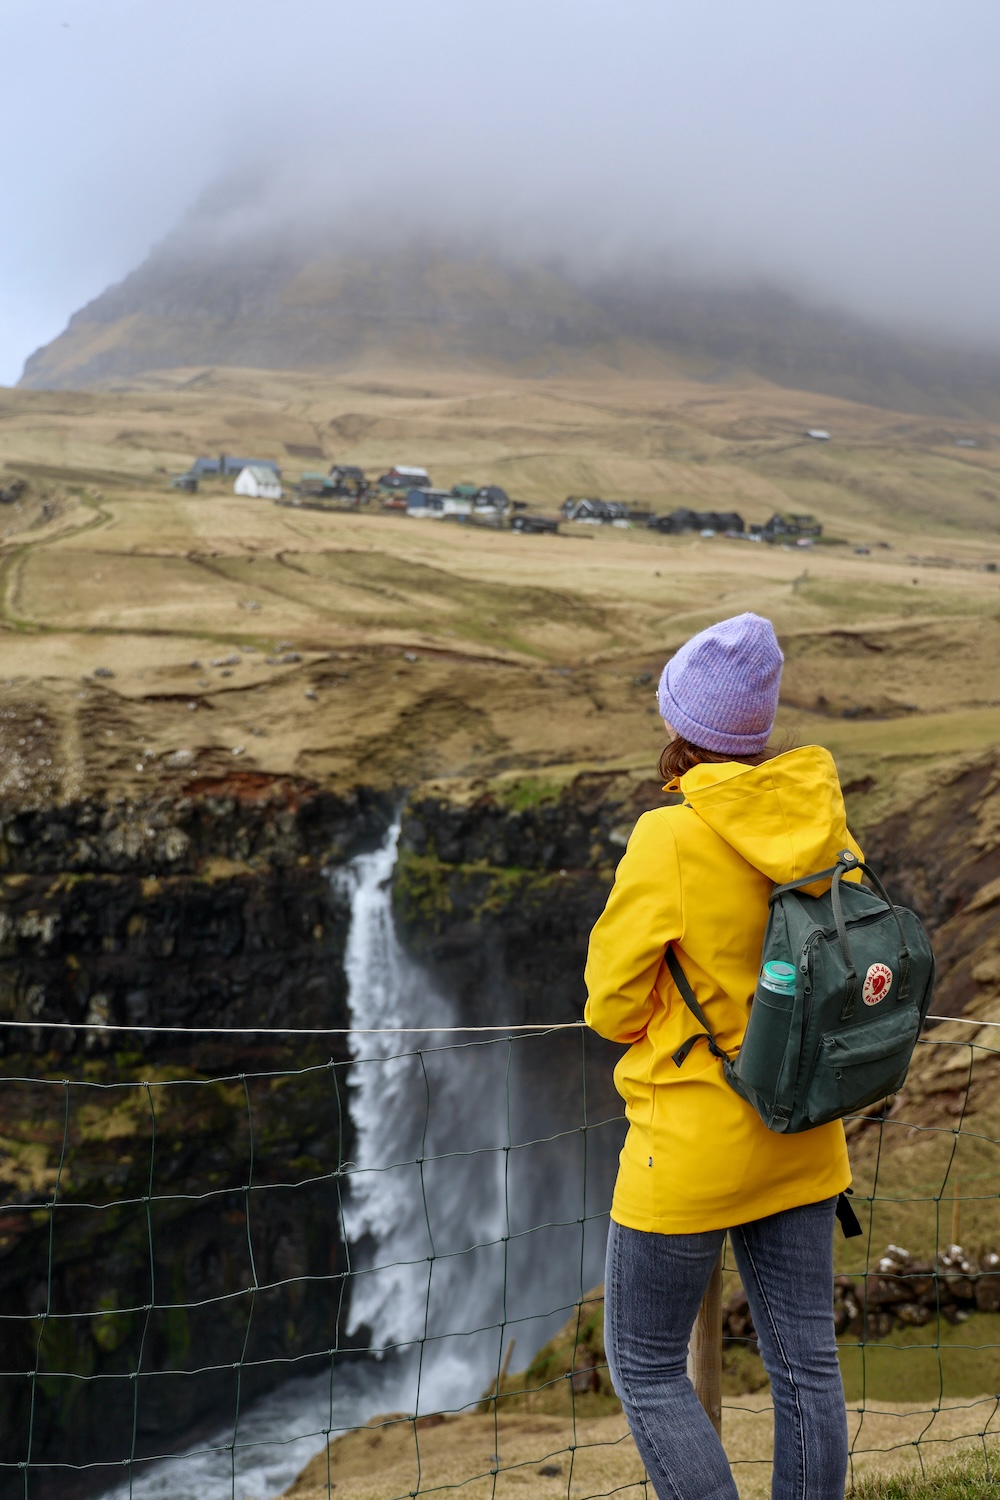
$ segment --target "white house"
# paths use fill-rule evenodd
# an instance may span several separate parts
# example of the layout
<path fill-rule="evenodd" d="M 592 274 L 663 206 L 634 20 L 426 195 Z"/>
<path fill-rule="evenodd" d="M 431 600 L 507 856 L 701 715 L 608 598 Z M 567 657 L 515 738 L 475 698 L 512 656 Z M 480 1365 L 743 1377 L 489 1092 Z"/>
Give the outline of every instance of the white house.
<path fill-rule="evenodd" d="M 234 494 L 277 500 L 282 498 L 282 487 L 279 479 L 273 469 L 256 465 L 247 465 L 240 472 L 234 484 Z"/>

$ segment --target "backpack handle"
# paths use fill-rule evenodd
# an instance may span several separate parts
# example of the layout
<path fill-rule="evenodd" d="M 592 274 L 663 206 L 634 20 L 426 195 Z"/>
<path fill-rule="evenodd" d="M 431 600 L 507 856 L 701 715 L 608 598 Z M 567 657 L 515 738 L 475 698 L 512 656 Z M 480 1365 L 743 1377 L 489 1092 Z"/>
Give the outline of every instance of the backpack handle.
<path fill-rule="evenodd" d="M 908 999 L 910 958 L 904 930 L 898 912 L 878 876 L 864 860 L 860 860 L 849 850 L 842 850 L 838 854 L 831 887 L 831 902 L 839 940 L 847 972 L 847 992 L 840 1020 L 847 1020 L 853 1015 L 857 984 L 857 976 L 843 915 L 840 883 L 845 873 L 859 867 L 869 879 L 893 916 L 898 930 L 900 970 L 897 1002 Z"/>
<path fill-rule="evenodd" d="M 836 864 L 824 870 L 774 887 L 769 900 L 769 906 L 783 894 L 831 877 L 831 903 L 841 949 L 846 969 L 847 989 L 841 1020 L 849 1019 L 853 1015 L 857 984 L 857 976 L 843 915 L 840 888 L 840 881 L 849 870 L 858 869 L 863 871 L 894 917 L 899 935 L 900 974 L 897 1000 L 902 1001 L 908 999 L 910 958 L 903 927 L 897 911 L 880 879 L 870 866 L 851 851 L 846 849 L 838 852 Z"/>

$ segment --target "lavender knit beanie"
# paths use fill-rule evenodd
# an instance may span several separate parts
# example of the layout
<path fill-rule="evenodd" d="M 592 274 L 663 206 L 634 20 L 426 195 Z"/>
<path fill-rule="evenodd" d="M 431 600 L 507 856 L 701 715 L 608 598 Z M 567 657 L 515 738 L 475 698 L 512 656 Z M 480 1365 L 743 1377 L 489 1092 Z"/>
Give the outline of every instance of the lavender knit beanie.
<path fill-rule="evenodd" d="M 659 681 L 658 698 L 660 714 L 678 734 L 695 745 L 720 754 L 753 755 L 765 749 L 776 714 L 783 658 L 771 622 L 753 613 L 745 613 L 712 626 L 688 640 L 665 666 Z"/>

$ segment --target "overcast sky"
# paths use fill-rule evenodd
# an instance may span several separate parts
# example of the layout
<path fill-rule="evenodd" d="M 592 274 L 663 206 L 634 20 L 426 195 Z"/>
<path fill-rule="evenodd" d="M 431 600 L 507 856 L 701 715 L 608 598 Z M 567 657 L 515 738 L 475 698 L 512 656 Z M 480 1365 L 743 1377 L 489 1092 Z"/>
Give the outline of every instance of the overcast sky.
<path fill-rule="evenodd" d="M 350 218 L 359 212 L 424 228 L 435 222 L 499 234 L 508 244 L 558 248 L 603 262 L 655 252 L 773 280 L 861 312 L 1000 346 L 1000 289 L 996 267 L 1000 220 L 1000 3 L 996 0 L 238 0 L 0 0 L 4 141 L 0 196 L 0 382 L 14 383 L 29 352 L 61 331 L 73 311 L 130 270 L 210 186 L 237 177 L 262 184 L 252 211 L 238 220 L 242 233 L 289 216 Z"/>

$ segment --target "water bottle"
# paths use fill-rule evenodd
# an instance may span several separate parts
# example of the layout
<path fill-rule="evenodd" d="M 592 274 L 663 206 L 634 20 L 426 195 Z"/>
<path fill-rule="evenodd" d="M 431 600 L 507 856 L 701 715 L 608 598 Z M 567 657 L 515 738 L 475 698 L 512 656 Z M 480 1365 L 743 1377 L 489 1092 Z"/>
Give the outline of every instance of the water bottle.
<path fill-rule="evenodd" d="M 795 994 L 796 980 L 796 970 L 793 964 L 780 961 L 768 961 L 762 967 L 755 999 L 760 995 L 761 989 L 768 993 L 763 997 L 766 1003 L 775 1004 L 774 996 L 792 1000 Z"/>
<path fill-rule="evenodd" d="M 797 972 L 794 964 L 771 960 L 762 965 L 753 999 L 748 1027 L 735 1062 L 735 1072 L 743 1084 L 765 1099 L 769 1098 L 787 1044 L 796 991 Z"/>

